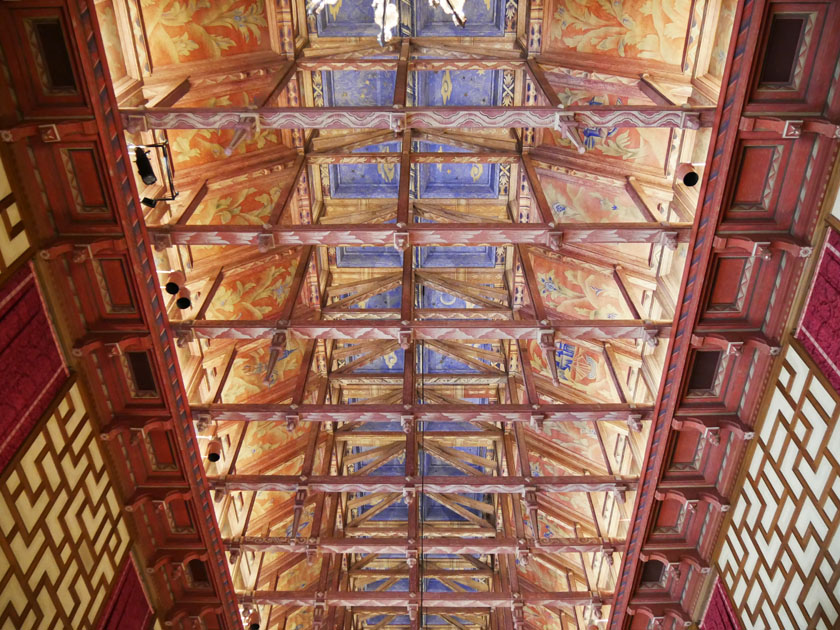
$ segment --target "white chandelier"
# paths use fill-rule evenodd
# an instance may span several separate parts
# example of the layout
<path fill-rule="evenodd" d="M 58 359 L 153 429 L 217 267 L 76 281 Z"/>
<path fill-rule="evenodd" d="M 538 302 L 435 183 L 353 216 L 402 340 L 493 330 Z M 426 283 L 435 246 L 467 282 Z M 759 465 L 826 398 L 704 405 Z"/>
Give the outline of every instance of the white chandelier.
<path fill-rule="evenodd" d="M 380 28 L 377 38 L 379 45 L 383 46 L 393 38 L 395 29 L 399 26 L 399 13 L 396 4 L 382 0 L 373 0 L 372 5 L 374 12 L 374 21 Z"/>
<path fill-rule="evenodd" d="M 380 28 L 377 38 L 379 45 L 383 46 L 393 38 L 395 30 L 399 23 L 399 13 L 396 5 L 387 0 L 373 0 L 374 18 L 375 22 Z M 463 28 L 466 24 L 466 17 L 464 11 L 465 0 L 428 0 L 431 8 L 439 8 L 452 17 L 454 23 Z"/>
<path fill-rule="evenodd" d="M 375 24 L 380 27 L 377 40 L 381 47 L 393 39 L 395 31 L 399 24 L 399 12 L 396 4 L 388 0 L 372 0 Z M 464 11 L 465 0 L 428 0 L 431 8 L 439 8 L 452 17 L 454 23 L 463 28 L 466 24 L 466 17 Z M 307 6 L 307 14 L 311 16 L 320 14 L 325 7 L 334 5 L 340 0 L 314 0 Z"/>

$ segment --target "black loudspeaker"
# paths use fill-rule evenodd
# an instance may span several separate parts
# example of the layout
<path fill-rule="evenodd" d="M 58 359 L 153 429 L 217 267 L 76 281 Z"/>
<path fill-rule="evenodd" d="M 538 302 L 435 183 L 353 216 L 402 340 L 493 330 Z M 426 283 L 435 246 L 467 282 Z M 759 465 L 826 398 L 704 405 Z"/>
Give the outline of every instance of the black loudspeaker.
<path fill-rule="evenodd" d="M 686 186 L 691 187 L 695 186 L 699 181 L 699 176 L 695 171 L 690 171 L 683 176 L 683 182 Z"/>

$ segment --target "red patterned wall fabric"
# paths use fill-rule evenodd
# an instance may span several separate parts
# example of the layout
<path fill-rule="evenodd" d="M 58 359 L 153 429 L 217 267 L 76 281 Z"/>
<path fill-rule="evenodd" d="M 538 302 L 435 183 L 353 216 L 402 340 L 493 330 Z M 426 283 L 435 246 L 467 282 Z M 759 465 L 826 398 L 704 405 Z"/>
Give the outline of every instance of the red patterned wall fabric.
<path fill-rule="evenodd" d="M 796 337 L 800 341 L 814 361 L 836 390 L 840 392 L 840 233 L 830 229 L 818 266 L 818 270 L 806 304 Z"/>
<path fill-rule="evenodd" d="M 32 267 L 28 264 L 13 275 L 0 289 L 0 472 L 4 469 L 66 381 L 68 374 L 47 315 Z"/>
<path fill-rule="evenodd" d="M 114 586 L 110 597 L 99 623 L 98 630 L 146 630 L 150 625 L 153 613 L 147 600 L 133 562 L 129 557 Z"/>
<path fill-rule="evenodd" d="M 727 594 L 719 578 L 716 581 L 712 595 L 701 625 L 701 630 L 741 630 L 741 627 L 734 612 Z"/>

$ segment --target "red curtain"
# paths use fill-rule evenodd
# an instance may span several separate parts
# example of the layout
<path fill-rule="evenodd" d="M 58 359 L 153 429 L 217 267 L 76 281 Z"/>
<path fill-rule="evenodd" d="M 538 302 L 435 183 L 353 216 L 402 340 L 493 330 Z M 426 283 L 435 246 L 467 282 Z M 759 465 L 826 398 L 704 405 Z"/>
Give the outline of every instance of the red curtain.
<path fill-rule="evenodd" d="M 25 265 L 0 288 L 0 471 L 2 471 L 52 402 L 66 380 L 68 375 L 45 310 L 34 273 L 30 265 Z"/>
<path fill-rule="evenodd" d="M 123 570 L 118 577 L 101 618 L 98 630 L 145 630 L 150 624 L 153 614 L 139 580 L 133 561 L 129 558 L 125 563 Z"/>
<path fill-rule="evenodd" d="M 840 392 L 840 234 L 833 230 L 829 230 L 816 275 L 796 336 L 814 361 L 836 390 Z"/>
<path fill-rule="evenodd" d="M 715 584 L 712 595 L 701 625 L 701 630 L 741 630 L 741 626 L 739 623 L 726 592 L 718 578 Z"/>

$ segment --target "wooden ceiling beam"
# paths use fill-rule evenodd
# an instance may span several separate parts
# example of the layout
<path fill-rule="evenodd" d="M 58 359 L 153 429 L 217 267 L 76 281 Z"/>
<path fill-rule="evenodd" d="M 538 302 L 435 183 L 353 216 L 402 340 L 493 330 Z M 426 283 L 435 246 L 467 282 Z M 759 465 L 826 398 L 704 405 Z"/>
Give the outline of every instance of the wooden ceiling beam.
<path fill-rule="evenodd" d="M 613 550 L 624 543 L 619 539 L 583 538 L 542 538 L 484 537 L 441 536 L 422 540 L 423 554 L 468 554 L 489 555 L 504 553 L 514 553 L 525 550 L 537 557 L 556 558 L 558 554 L 592 553 Z M 321 537 L 313 542 L 298 542 L 295 538 L 246 536 L 223 540 L 228 551 L 247 551 L 257 553 L 303 553 L 308 548 L 320 554 L 403 554 L 410 546 L 405 537 L 378 537 L 356 538 L 349 537 L 333 538 Z M 364 565 L 357 563 L 353 569 L 359 569 Z M 489 566 L 482 563 L 485 569 Z"/>
<path fill-rule="evenodd" d="M 519 162 L 519 152 L 502 150 L 478 152 L 411 152 L 409 159 L 410 164 L 485 163 L 514 164 Z M 339 164 L 344 162 L 353 164 L 364 163 L 375 163 L 394 164 L 401 163 L 401 156 L 395 153 L 381 152 L 366 152 L 362 153 L 342 152 L 322 152 L 315 154 L 307 154 L 307 162 L 312 165 Z"/>
<path fill-rule="evenodd" d="M 291 59 L 284 62 L 284 63 L 277 73 L 277 81 L 272 86 L 272 88 L 260 102 L 260 107 L 267 107 L 271 105 L 287 87 L 291 79 L 295 77 L 298 69 L 295 60 Z"/>
<path fill-rule="evenodd" d="M 688 241 L 691 229 L 690 224 L 641 222 L 633 223 L 564 223 L 556 226 L 552 218 L 551 223 L 500 223 L 492 221 L 477 223 L 413 223 L 402 226 L 378 223 L 346 223 L 282 226 L 275 223 L 268 225 L 182 225 L 176 224 L 147 226 L 157 250 L 176 245 L 251 245 L 267 249 L 279 246 L 318 245 L 335 246 L 393 246 L 398 243 L 400 249 L 409 245 L 423 246 L 472 245 L 501 245 L 521 244 L 549 247 L 556 250 L 562 245 L 585 243 L 645 243 L 658 244 L 664 241 L 675 243 Z"/>
<path fill-rule="evenodd" d="M 336 320 L 218 320 L 206 319 L 179 322 L 171 324 L 177 336 L 186 341 L 197 339 L 227 339 L 247 340 L 270 339 L 280 332 L 302 338 L 346 340 L 393 340 L 410 336 L 417 340 L 459 340 L 477 343 L 492 341 L 522 339 L 539 339 L 539 335 L 548 331 L 565 340 L 583 339 L 598 340 L 624 339 L 645 341 L 649 345 L 657 345 L 657 338 L 668 338 L 671 322 L 651 322 L 644 320 L 562 320 L 555 319 L 533 320 L 409 320 L 406 325 L 399 320 L 368 319 Z M 102 343 L 108 343 L 108 333 L 99 333 Z"/>
<path fill-rule="evenodd" d="M 450 475 L 412 476 L 362 475 L 350 477 L 331 475 L 315 475 L 302 482 L 299 475 L 230 475 L 220 478 L 209 477 L 212 486 L 227 491 L 295 492 L 302 486 L 314 492 L 400 492 L 414 488 L 433 493 L 470 493 L 521 494 L 527 488 L 539 493 L 600 492 L 607 491 L 624 492 L 635 488 L 636 479 L 616 476 L 576 475 L 531 477 L 517 476 L 502 477 L 481 474 L 474 476 Z"/>
<path fill-rule="evenodd" d="M 710 106 L 672 107 L 652 105 L 579 105 L 560 110 L 553 106 L 415 107 L 399 107 L 389 104 L 380 106 L 255 108 L 235 107 L 184 107 L 124 108 L 120 110 L 123 126 L 130 132 L 157 129 L 198 129 L 251 128 L 255 123 L 261 129 L 359 129 L 394 128 L 395 120 L 399 120 L 399 128 L 463 128 L 468 127 L 493 128 L 525 127 L 554 129 L 561 121 L 573 127 L 645 127 L 695 129 L 711 126 L 716 109 Z"/>
<path fill-rule="evenodd" d="M 271 226 L 279 226 L 282 217 L 286 215 L 292 199 L 297 188 L 302 174 L 305 172 L 305 157 L 301 155 L 296 158 L 294 163 L 290 170 L 293 174 L 287 185 L 281 193 L 271 212 L 268 222 Z"/>
<path fill-rule="evenodd" d="M 630 415 L 639 415 L 641 420 L 651 420 L 653 405 L 637 405 L 609 403 L 541 404 L 415 404 L 407 407 L 402 404 L 301 404 L 296 407 L 290 405 L 233 403 L 228 404 L 192 405 L 191 410 L 193 417 L 209 416 L 213 420 L 229 422 L 286 422 L 286 415 L 295 414 L 301 422 L 336 423 L 340 422 L 399 423 L 404 415 L 412 415 L 416 420 L 442 423 L 473 422 L 511 423 L 520 422 L 532 422 L 533 414 L 538 414 L 544 422 L 617 421 L 627 421 Z"/>
<path fill-rule="evenodd" d="M 483 578 L 493 577 L 494 573 L 492 570 L 478 570 L 474 568 L 426 568 L 424 572 L 424 577 L 428 578 L 441 577 L 460 577 Z M 395 567 L 393 568 L 380 568 L 356 570 L 350 570 L 351 577 L 357 576 L 362 577 L 370 576 L 380 580 L 382 576 L 390 577 L 395 576 L 407 577 L 409 572 L 407 568 L 403 567 Z"/>
<path fill-rule="evenodd" d="M 489 592 L 442 592 L 424 592 L 422 599 L 424 607 L 455 610 L 474 607 L 511 608 L 515 604 L 510 594 Z M 386 591 L 378 592 L 373 596 L 371 592 L 361 591 L 329 591 L 323 594 L 325 603 L 330 606 L 363 606 L 367 609 L 375 609 L 399 606 L 406 607 L 409 603 L 414 604 L 419 601 L 419 593 L 412 591 Z M 595 593 L 587 591 L 535 592 L 521 591 L 521 602 L 526 605 L 545 606 L 580 606 L 589 605 L 594 602 L 609 603 L 613 597 L 612 593 Z M 238 596 L 240 604 L 277 605 L 293 603 L 313 606 L 316 602 L 316 593 L 312 591 L 278 591 L 255 591 Z"/>
<path fill-rule="evenodd" d="M 439 130 L 431 129 L 417 129 L 414 135 L 415 140 L 431 142 L 438 144 L 445 144 L 475 152 L 502 151 L 516 151 L 516 142 L 508 137 L 491 136 L 466 132 L 458 129 Z"/>
<path fill-rule="evenodd" d="M 312 139 L 311 145 L 312 151 L 306 154 L 315 156 L 323 154 L 347 152 L 368 146 L 394 140 L 394 133 L 390 130 L 375 130 L 353 133 L 345 132 L 340 135 L 320 135 Z"/>
<path fill-rule="evenodd" d="M 534 84 L 551 106 L 557 108 L 564 108 L 556 90 L 550 84 L 543 69 L 534 58 L 529 58 L 526 62 L 525 69 L 529 77 Z"/>
<path fill-rule="evenodd" d="M 400 47 L 400 53 L 397 65 L 397 70 L 395 82 L 393 103 L 395 107 L 404 107 L 406 103 L 408 80 L 409 65 L 411 54 L 411 50 L 410 39 L 402 39 Z"/>

